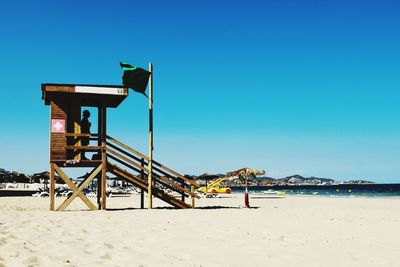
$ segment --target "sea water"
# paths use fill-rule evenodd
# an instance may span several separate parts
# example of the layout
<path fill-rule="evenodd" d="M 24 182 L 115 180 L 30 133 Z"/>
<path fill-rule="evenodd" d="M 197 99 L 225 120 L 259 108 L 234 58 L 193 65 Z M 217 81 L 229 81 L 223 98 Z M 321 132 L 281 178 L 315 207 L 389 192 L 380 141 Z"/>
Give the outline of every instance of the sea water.
<path fill-rule="evenodd" d="M 254 193 L 261 194 L 265 192 L 270 190 L 277 191 L 282 191 L 289 195 L 295 195 L 316 196 L 339 197 L 400 197 L 400 184 L 341 184 L 337 185 L 306 185 L 284 186 L 249 186 L 249 193 Z M 232 193 L 243 193 L 245 188 L 239 187 L 232 187 Z"/>

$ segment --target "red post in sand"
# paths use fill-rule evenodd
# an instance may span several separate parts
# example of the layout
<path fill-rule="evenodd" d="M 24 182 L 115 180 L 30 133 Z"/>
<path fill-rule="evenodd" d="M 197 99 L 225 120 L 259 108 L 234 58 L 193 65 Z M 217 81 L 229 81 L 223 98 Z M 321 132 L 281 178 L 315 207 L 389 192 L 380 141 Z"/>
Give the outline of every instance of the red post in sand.
<path fill-rule="evenodd" d="M 245 208 L 250 208 L 249 201 L 248 188 L 247 177 L 246 175 L 245 182 Z"/>

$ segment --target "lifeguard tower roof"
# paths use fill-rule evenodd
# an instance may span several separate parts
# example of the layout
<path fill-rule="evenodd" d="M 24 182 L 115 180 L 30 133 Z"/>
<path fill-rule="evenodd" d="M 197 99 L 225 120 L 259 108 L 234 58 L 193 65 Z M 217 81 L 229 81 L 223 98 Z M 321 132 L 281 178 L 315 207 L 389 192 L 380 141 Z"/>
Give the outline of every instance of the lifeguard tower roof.
<path fill-rule="evenodd" d="M 71 101 L 75 101 L 80 102 L 82 106 L 88 106 L 99 107 L 99 106 L 116 108 L 128 95 L 128 88 L 121 85 L 99 85 L 77 84 L 64 84 L 42 83 L 42 98 L 45 102 L 46 105 L 50 105 L 51 101 L 58 100 L 61 98 L 70 99 Z"/>

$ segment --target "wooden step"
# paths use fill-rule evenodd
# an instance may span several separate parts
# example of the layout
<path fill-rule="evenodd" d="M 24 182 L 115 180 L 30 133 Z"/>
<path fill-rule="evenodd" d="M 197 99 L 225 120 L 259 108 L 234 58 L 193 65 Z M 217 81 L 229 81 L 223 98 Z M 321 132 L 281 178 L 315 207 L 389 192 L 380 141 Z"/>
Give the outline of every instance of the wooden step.
<path fill-rule="evenodd" d="M 167 176 L 162 176 L 162 174 L 159 174 L 157 169 L 152 169 L 154 170 L 153 175 L 153 180 L 169 189 L 170 189 L 179 193 L 184 193 L 186 198 L 187 197 L 191 196 L 196 198 L 200 198 L 199 197 L 195 192 L 192 192 L 191 188 L 187 189 L 187 183 L 186 185 L 184 184 L 175 182 L 173 182 L 180 178 L 178 177 L 174 177 L 170 175 L 166 174 L 165 175 Z M 114 161 L 115 161 L 124 166 L 129 168 L 129 172 L 136 175 L 140 175 L 141 178 L 143 174 L 146 178 L 148 175 L 148 169 L 139 169 L 135 166 L 133 166 L 128 162 L 124 161 L 124 160 L 113 155 L 108 155 L 108 157 Z M 115 164 L 116 163 L 112 163 L 108 162 L 111 164 Z M 171 179 L 175 180 L 173 181 L 169 180 Z"/>
<path fill-rule="evenodd" d="M 147 181 L 140 178 L 140 177 L 133 174 L 117 166 L 110 163 L 108 163 L 107 166 L 108 171 L 122 178 L 141 189 L 147 192 L 148 190 L 148 185 Z M 152 194 L 156 197 L 168 203 L 177 208 L 191 208 L 191 205 L 186 203 L 183 201 L 165 192 L 159 188 L 155 187 L 153 187 Z"/>

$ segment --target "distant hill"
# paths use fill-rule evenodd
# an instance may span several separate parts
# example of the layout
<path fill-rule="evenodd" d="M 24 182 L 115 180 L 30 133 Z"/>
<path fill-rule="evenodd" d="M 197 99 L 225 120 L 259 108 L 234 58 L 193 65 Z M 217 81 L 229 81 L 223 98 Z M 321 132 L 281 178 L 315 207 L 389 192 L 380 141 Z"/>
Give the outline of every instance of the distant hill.
<path fill-rule="evenodd" d="M 270 177 L 265 176 L 261 177 L 257 177 L 257 180 L 264 181 L 269 181 L 274 182 L 272 181 L 277 181 L 277 179 Z"/>
<path fill-rule="evenodd" d="M 302 175 L 293 175 L 284 178 L 278 179 L 279 182 L 287 184 L 314 184 L 332 184 L 336 181 L 335 180 L 328 178 L 309 177 L 309 178 L 301 176 Z"/>
<path fill-rule="evenodd" d="M 266 176 L 254 178 L 250 179 L 250 184 L 253 185 L 330 185 L 343 183 L 346 184 L 371 184 L 374 182 L 362 180 L 352 180 L 344 182 L 339 182 L 334 180 L 330 178 L 310 177 L 304 177 L 300 175 L 296 174 L 282 178 L 275 178 Z M 228 185 L 232 186 L 237 185 L 243 184 L 243 182 L 238 180 L 228 181 Z"/>

